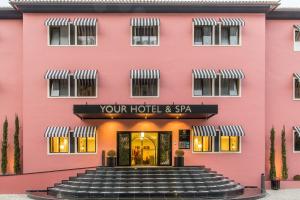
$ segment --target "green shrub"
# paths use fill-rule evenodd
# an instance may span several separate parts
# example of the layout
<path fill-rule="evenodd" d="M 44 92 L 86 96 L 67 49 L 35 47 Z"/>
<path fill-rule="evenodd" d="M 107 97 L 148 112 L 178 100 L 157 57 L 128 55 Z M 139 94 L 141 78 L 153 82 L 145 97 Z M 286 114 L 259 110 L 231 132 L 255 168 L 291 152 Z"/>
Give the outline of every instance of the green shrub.
<path fill-rule="evenodd" d="M 293 178 L 294 181 L 300 181 L 300 175 L 295 175 Z"/>
<path fill-rule="evenodd" d="M 281 158 L 282 162 L 282 178 L 283 180 L 287 180 L 288 178 L 288 169 L 287 165 L 286 148 L 286 142 L 285 131 L 285 127 L 283 127 L 281 135 L 281 152 L 282 160 Z"/>
<path fill-rule="evenodd" d="M 16 114 L 15 121 L 15 126 L 14 143 L 14 171 L 16 174 L 20 174 L 21 172 L 20 154 L 20 150 L 19 137 L 19 119 L 17 115 Z"/>
<path fill-rule="evenodd" d="M 6 174 L 7 172 L 7 164 L 8 160 L 7 156 L 8 140 L 7 142 L 8 134 L 8 123 L 7 118 L 6 118 L 3 124 L 3 131 L 2 146 L 1 165 L 1 169 L 3 174 Z"/>
<path fill-rule="evenodd" d="M 176 150 L 175 153 L 176 157 L 183 157 L 184 155 L 184 151 L 182 150 Z"/>
<path fill-rule="evenodd" d="M 115 150 L 109 150 L 107 154 L 108 157 L 115 157 L 116 155 L 116 154 Z"/>
<path fill-rule="evenodd" d="M 274 127 L 272 127 L 270 137 L 270 155 L 269 159 L 270 163 L 270 170 L 269 172 L 270 180 L 274 180 L 276 179 L 276 175 L 275 158 L 275 131 Z"/>

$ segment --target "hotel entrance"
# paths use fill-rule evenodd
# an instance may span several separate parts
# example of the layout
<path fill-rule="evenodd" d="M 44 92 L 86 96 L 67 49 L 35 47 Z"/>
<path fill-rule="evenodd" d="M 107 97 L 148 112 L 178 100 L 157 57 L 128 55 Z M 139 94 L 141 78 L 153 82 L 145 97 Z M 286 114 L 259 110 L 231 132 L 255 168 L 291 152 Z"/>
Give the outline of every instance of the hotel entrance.
<path fill-rule="evenodd" d="M 117 162 L 118 166 L 170 166 L 172 163 L 172 132 L 153 132 L 149 131 L 145 132 L 141 131 L 135 131 L 133 132 L 117 132 Z"/>

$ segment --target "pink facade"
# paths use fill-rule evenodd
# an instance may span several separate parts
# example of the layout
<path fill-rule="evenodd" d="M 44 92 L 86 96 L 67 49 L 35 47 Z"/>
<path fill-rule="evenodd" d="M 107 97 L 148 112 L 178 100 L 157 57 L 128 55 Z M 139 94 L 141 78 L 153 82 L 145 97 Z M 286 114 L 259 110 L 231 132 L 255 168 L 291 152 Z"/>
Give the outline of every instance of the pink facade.
<path fill-rule="evenodd" d="M 272 126 L 277 130 L 276 159 L 280 170 L 280 130 L 285 124 L 287 136 L 287 155 L 290 181 L 294 175 L 299 174 L 300 153 L 293 153 L 292 127 L 300 124 L 297 115 L 298 101 L 293 100 L 293 73 L 300 72 L 297 68 L 300 62 L 300 56 L 293 50 L 294 24 L 300 24 L 300 20 L 266 20 L 266 13 L 123 13 L 33 13 L 23 12 L 23 19 L 0 19 L 0 30 L 0 57 L 2 69 L 0 76 L 1 96 L 0 123 L 7 116 L 9 123 L 9 172 L 12 172 L 14 117 L 17 113 L 21 120 L 23 173 L 29 173 L 89 167 L 101 165 L 101 152 L 117 148 L 117 131 L 172 131 L 172 156 L 178 148 L 178 129 L 190 129 L 195 125 L 242 125 L 246 135 L 241 138 L 241 151 L 236 153 L 195 153 L 190 149 L 185 151 L 185 163 L 190 166 L 204 165 L 246 186 L 260 186 L 260 174 L 268 172 L 269 133 Z M 206 120 L 202 119 L 193 120 L 175 119 L 153 120 L 149 119 L 127 120 L 110 119 L 104 120 L 82 120 L 73 114 L 73 104 L 173 104 L 218 104 L 218 114 Z M 47 69 L 68 69 L 72 71 L 79 69 L 98 69 L 97 98 L 49 98 L 47 81 L 44 77 Z M 47 126 L 82 126 L 97 126 L 97 152 L 93 154 L 76 154 L 48 155 L 48 140 L 43 136 Z M 47 28 L 44 24 L 46 19 L 61 17 L 73 19 L 77 17 L 97 19 L 97 45 L 92 47 L 84 46 L 49 46 L 47 40 Z M 192 97 L 192 70 L 197 68 L 210 69 L 241 69 L 246 76 L 241 82 L 241 97 Z M 241 18 L 246 23 L 241 29 L 241 46 L 193 46 L 192 42 L 193 38 L 192 19 L 197 17 L 226 18 Z M 156 98 L 130 98 L 130 69 L 151 68 L 160 70 L 160 95 Z M 130 45 L 130 19 L 154 17 L 160 19 L 160 45 L 153 47 L 135 47 Z M 51 181 L 46 183 L 53 184 L 53 180 L 60 181 L 61 177 L 54 178 L 51 174 Z M 61 172 L 63 177 L 69 176 L 73 172 Z M 31 182 L 35 182 L 34 176 Z"/>

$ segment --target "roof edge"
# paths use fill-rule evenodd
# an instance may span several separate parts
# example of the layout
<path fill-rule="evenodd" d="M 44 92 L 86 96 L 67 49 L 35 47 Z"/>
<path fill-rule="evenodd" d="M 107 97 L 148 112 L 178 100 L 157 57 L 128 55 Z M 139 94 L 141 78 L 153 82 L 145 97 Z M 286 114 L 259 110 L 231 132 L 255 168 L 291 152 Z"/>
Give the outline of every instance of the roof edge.
<path fill-rule="evenodd" d="M 21 19 L 23 18 L 22 13 L 21 13 L 13 8 L 9 7 L 0 7 L 0 19 Z"/>

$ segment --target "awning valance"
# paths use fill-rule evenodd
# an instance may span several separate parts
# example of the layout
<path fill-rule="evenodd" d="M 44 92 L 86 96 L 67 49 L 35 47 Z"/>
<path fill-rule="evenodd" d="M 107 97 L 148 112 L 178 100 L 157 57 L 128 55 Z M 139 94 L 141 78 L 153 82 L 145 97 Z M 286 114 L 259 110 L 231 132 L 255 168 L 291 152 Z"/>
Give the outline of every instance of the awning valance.
<path fill-rule="evenodd" d="M 300 25 L 294 25 L 294 28 L 298 31 L 300 31 Z"/>
<path fill-rule="evenodd" d="M 68 26 L 70 22 L 70 19 L 68 18 L 48 18 L 47 20 L 46 18 L 45 25 L 48 26 Z"/>
<path fill-rule="evenodd" d="M 97 75 L 97 70 L 76 70 L 74 74 L 74 79 L 96 79 Z"/>
<path fill-rule="evenodd" d="M 218 24 L 218 22 L 213 18 L 193 18 L 193 22 L 194 26 L 214 26 Z"/>
<path fill-rule="evenodd" d="M 69 74 L 69 70 L 54 70 L 50 69 L 52 70 L 48 70 L 45 75 L 45 79 L 68 79 Z"/>
<path fill-rule="evenodd" d="M 245 76 L 242 70 L 238 69 L 222 69 L 224 70 L 220 70 L 220 72 L 221 78 L 228 79 L 244 79 L 245 77 Z"/>
<path fill-rule="evenodd" d="M 215 79 L 217 76 L 216 72 L 214 71 L 216 70 L 210 69 L 193 69 L 192 72 L 194 78 L 197 79 Z"/>
<path fill-rule="evenodd" d="M 73 24 L 76 26 L 96 26 L 97 22 L 97 19 L 95 18 L 75 18 Z"/>
<path fill-rule="evenodd" d="M 245 26 L 245 23 L 243 19 L 239 18 L 220 18 L 221 25 L 226 26 Z"/>
<path fill-rule="evenodd" d="M 220 126 L 220 129 L 222 136 L 243 136 L 245 135 L 243 130 L 241 126 Z"/>
<path fill-rule="evenodd" d="M 295 132 L 297 132 L 300 138 L 300 126 L 294 126 L 293 128 Z"/>
<path fill-rule="evenodd" d="M 294 73 L 294 77 L 300 81 L 300 74 L 298 73 Z"/>
<path fill-rule="evenodd" d="M 192 126 L 194 136 L 216 136 L 216 131 L 214 126 Z"/>
<path fill-rule="evenodd" d="M 74 134 L 73 133 L 74 137 L 95 137 L 96 135 L 96 127 L 92 126 L 82 126 L 78 127 L 75 127 Z"/>
<path fill-rule="evenodd" d="M 47 128 L 45 132 L 45 137 L 49 138 L 50 137 L 68 137 L 69 135 L 69 129 L 71 128 L 67 127 L 58 127 L 51 126 L 47 127 Z"/>
<path fill-rule="evenodd" d="M 160 24 L 160 20 L 157 18 L 132 18 L 130 22 L 130 25 L 133 26 L 159 26 Z"/>
<path fill-rule="evenodd" d="M 159 79 L 160 77 L 160 71 L 155 69 L 134 69 L 130 71 L 130 75 L 131 79 Z"/>

